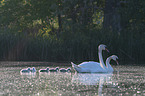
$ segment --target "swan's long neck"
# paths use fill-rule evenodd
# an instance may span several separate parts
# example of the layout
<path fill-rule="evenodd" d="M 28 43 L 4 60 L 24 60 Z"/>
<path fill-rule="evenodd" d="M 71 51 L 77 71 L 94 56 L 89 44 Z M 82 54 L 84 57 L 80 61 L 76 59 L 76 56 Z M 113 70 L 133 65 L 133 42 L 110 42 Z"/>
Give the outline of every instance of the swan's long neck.
<path fill-rule="evenodd" d="M 102 50 L 99 49 L 98 53 L 99 55 L 100 66 L 104 69 L 106 69 L 106 67 L 103 60 L 102 54 Z"/>
<path fill-rule="evenodd" d="M 111 66 L 110 63 L 111 58 L 109 56 L 106 60 L 106 66 L 107 68 Z"/>
<path fill-rule="evenodd" d="M 109 71 L 113 71 L 113 69 L 111 65 L 110 64 L 110 60 L 113 58 L 109 57 L 106 59 L 106 66 L 108 70 Z"/>

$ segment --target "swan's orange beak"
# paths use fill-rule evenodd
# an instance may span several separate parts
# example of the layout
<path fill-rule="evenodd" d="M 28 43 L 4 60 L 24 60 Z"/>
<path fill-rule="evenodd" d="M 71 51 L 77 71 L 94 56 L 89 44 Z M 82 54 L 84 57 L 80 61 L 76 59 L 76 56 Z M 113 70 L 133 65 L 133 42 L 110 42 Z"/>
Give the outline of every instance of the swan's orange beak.
<path fill-rule="evenodd" d="M 119 65 L 118 60 L 116 60 L 117 65 Z"/>
<path fill-rule="evenodd" d="M 109 51 L 106 47 L 105 49 L 109 54 Z"/>

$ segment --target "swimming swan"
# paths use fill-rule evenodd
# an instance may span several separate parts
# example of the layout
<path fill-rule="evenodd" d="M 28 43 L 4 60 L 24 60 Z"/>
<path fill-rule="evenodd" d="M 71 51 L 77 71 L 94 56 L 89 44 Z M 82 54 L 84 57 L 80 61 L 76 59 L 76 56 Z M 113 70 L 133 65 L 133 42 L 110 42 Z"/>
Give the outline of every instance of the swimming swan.
<path fill-rule="evenodd" d="M 102 44 L 100 46 L 99 44 L 98 51 L 99 59 L 100 63 L 98 62 L 91 61 L 87 62 L 84 62 L 78 65 L 77 65 L 72 62 L 71 61 L 72 66 L 74 69 L 75 70 L 78 72 L 107 72 L 106 67 L 104 63 L 102 55 L 102 51 L 105 50 L 109 52 L 107 48 L 106 49 L 106 45 Z"/>
<path fill-rule="evenodd" d="M 111 59 L 114 59 L 112 60 L 116 61 L 117 65 L 119 65 L 118 60 L 117 62 L 118 57 L 115 55 L 113 55 L 109 57 L 106 59 L 106 64 L 107 72 L 113 72 L 114 70 L 110 64 Z"/>
<path fill-rule="evenodd" d="M 106 59 L 106 65 L 104 70 L 101 66 L 101 64 L 97 63 L 92 61 L 92 62 L 86 64 L 90 64 L 90 67 L 83 67 L 78 65 L 74 65 L 75 68 L 74 69 L 78 72 L 102 72 L 100 73 L 105 72 L 106 72 L 110 73 L 114 71 L 111 65 L 110 64 L 111 59 L 114 59 L 112 60 L 116 61 L 116 62 L 118 66 L 118 60 L 117 62 L 118 57 L 115 55 L 113 55 L 109 57 Z M 72 63 L 72 65 L 73 65 L 73 64 Z M 93 66 L 94 66 L 94 67 L 93 68 Z"/>

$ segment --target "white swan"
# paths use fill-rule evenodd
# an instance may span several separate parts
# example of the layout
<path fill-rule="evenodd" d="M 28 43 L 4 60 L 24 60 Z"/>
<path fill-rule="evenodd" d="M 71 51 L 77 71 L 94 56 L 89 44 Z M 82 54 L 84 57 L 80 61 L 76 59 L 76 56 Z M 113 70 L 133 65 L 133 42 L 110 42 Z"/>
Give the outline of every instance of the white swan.
<path fill-rule="evenodd" d="M 84 67 L 77 65 L 73 65 L 77 68 L 73 68 L 78 72 L 113 72 L 114 70 L 110 64 L 111 59 L 114 59 L 112 60 L 116 61 L 117 65 L 119 64 L 117 60 L 119 58 L 115 55 L 113 55 L 109 57 L 106 59 L 106 65 L 104 70 L 98 62 L 94 62 L 92 61 L 88 63 L 85 64 L 90 64 L 90 67 Z M 94 65 L 94 69 L 93 67 Z M 91 70 L 91 68 L 92 68 L 92 69 Z"/>
<path fill-rule="evenodd" d="M 113 55 L 107 58 L 106 60 L 106 66 L 105 69 L 102 68 L 99 63 L 93 62 L 90 63 L 90 65 L 93 65 L 93 63 L 94 63 L 94 67 L 97 67 L 97 68 L 95 68 L 94 70 L 98 70 L 96 72 L 108 72 L 108 73 L 113 72 L 114 70 L 110 64 L 110 62 L 112 58 L 114 61 L 116 61 L 117 65 L 119 64 L 117 60 L 119 58 L 116 55 Z M 76 69 L 76 71 L 83 70 L 84 73 L 86 71 L 86 72 L 89 72 L 90 71 L 90 72 L 94 72 L 94 71 L 90 71 L 90 70 L 93 70 L 93 69 L 88 69 L 92 67 L 88 67 L 87 69 L 86 67 L 77 67 L 77 68 L 75 68 Z M 95 63 L 96 63 L 96 64 Z M 79 66 L 79 65 L 78 65 Z M 77 70 L 78 69 L 78 70 Z M 81 72 L 81 71 L 80 71 Z"/>
<path fill-rule="evenodd" d="M 102 44 L 100 45 L 99 45 L 98 49 L 99 59 L 100 63 L 92 61 L 86 62 L 80 63 L 82 64 L 77 65 L 72 62 L 71 61 L 72 67 L 73 67 L 75 71 L 80 72 L 107 72 L 107 69 L 104 63 L 102 55 L 102 50 L 107 50 L 108 51 L 106 47 L 106 45 Z"/>
<path fill-rule="evenodd" d="M 118 57 L 115 55 L 113 55 L 109 57 L 106 59 L 106 64 L 107 72 L 113 72 L 114 70 L 110 64 L 111 59 L 114 59 L 112 60 L 116 61 L 117 65 L 119 65 L 118 60 L 117 62 Z"/>

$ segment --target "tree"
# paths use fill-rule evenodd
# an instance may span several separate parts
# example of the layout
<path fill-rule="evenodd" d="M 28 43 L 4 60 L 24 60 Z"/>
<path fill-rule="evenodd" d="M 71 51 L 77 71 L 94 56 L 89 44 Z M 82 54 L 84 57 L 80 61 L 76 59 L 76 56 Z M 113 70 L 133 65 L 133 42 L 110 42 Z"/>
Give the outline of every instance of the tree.
<path fill-rule="evenodd" d="M 117 31 L 119 33 L 120 32 L 122 28 L 120 22 L 121 24 L 120 12 L 119 14 L 120 6 L 120 0 L 105 0 L 104 16 L 104 23 L 103 24 L 104 28 L 111 30 L 110 29 L 113 31 Z"/>

